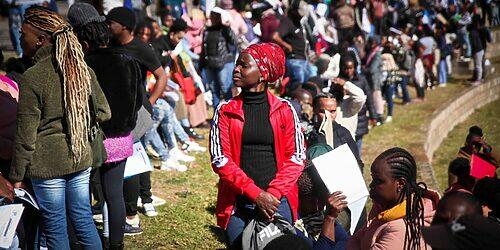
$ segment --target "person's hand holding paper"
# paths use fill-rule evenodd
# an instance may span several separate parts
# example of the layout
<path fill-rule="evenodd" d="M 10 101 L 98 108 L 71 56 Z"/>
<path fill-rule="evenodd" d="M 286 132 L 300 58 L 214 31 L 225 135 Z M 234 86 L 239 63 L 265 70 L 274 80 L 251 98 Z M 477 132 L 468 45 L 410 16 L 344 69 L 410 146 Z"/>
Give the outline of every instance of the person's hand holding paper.
<path fill-rule="evenodd" d="M 353 233 L 358 221 L 360 217 L 369 194 L 364 180 L 355 157 L 348 146 L 345 144 L 337 148 L 312 160 L 313 163 L 316 169 L 331 194 L 337 191 L 342 191 L 342 194 L 346 196 L 346 200 L 351 211 L 351 233 Z"/>

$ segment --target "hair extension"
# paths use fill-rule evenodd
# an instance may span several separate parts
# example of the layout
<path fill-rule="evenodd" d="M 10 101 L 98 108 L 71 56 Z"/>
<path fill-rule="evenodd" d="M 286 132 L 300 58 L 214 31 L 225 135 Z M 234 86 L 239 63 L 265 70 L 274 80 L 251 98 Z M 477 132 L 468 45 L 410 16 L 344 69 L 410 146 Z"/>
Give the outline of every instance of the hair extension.
<path fill-rule="evenodd" d="M 406 227 L 405 238 L 405 249 L 420 249 L 421 228 L 424 226 L 424 212 L 423 197 L 427 189 L 425 183 L 416 183 L 417 174 L 416 167 L 417 169 L 416 163 L 412 155 L 404 149 L 398 147 L 394 147 L 383 152 L 378 158 L 385 160 L 392 170 L 392 175 L 394 179 L 402 178 L 406 180 L 406 184 L 403 191 L 406 201 L 406 214 L 404 218 Z"/>
<path fill-rule="evenodd" d="M 110 38 L 110 33 L 108 25 L 104 22 L 90 22 L 90 23 L 74 29 L 74 31 L 80 41 L 84 41 L 88 43 L 91 50 L 96 49 L 100 47 L 105 47 L 109 44 Z"/>
<path fill-rule="evenodd" d="M 84 155 L 85 149 L 88 143 L 88 132 L 90 127 L 89 96 L 91 93 L 91 77 L 90 72 L 84 60 L 84 55 L 80 44 L 69 23 L 61 16 L 45 8 L 35 6 L 27 9 L 25 13 L 25 23 L 32 25 L 35 28 L 51 35 L 53 47 L 53 56 L 56 63 L 56 68 L 61 77 L 63 84 L 63 96 L 65 108 L 65 113 L 69 128 L 70 146 L 74 163 L 79 163 Z"/>

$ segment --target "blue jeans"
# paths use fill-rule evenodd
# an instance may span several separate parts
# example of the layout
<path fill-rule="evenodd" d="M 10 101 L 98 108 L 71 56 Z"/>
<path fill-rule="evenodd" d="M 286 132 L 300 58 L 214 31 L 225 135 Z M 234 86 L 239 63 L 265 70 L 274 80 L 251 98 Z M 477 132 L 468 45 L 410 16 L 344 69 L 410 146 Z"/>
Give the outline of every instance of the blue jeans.
<path fill-rule="evenodd" d="M 10 38 L 15 51 L 18 56 L 22 55 L 23 51 L 20 44 L 20 38 L 21 36 L 20 31 L 24 17 L 25 10 L 30 6 L 28 5 L 19 5 L 21 6 L 16 6 L 9 9 L 9 14 L 8 18 L 9 24 L 9 28 Z"/>
<path fill-rule="evenodd" d="M 463 47 L 464 44 L 466 46 L 465 55 L 463 56 L 470 58 L 472 55 L 471 45 L 468 31 L 464 30 L 458 30 L 457 33 L 458 38 L 461 45 Z"/>
<path fill-rule="evenodd" d="M 445 58 L 441 58 L 439 64 L 439 82 L 440 84 L 444 84 L 447 83 L 447 65 L 446 60 Z"/>
<path fill-rule="evenodd" d="M 291 82 L 288 84 L 299 85 L 300 85 L 304 83 L 312 77 L 316 76 L 317 74 L 317 68 L 306 60 L 298 59 L 288 59 L 287 58 L 286 63 L 287 70 L 289 70 L 289 74 L 291 78 Z M 297 86 L 290 86 L 292 89 Z"/>
<path fill-rule="evenodd" d="M 402 91 L 403 99 L 403 103 L 409 103 L 411 100 L 410 96 L 407 85 L 408 87 L 409 77 L 407 76 L 402 76 L 402 81 L 401 79 L 400 84 Z"/>
<path fill-rule="evenodd" d="M 252 204 L 250 205 L 246 205 L 243 207 L 238 207 L 233 215 L 230 217 L 228 225 L 225 232 L 227 242 L 226 242 L 229 248 L 238 247 L 241 243 L 241 236 L 244 229 L 252 219 L 254 219 L 259 212 L 259 208 L 255 207 L 257 206 Z M 277 212 L 291 224 L 293 225 L 292 220 L 292 214 L 290 206 L 286 198 L 282 198 L 279 206 Z"/>
<path fill-rule="evenodd" d="M 232 73 L 235 65 L 232 61 L 231 63 L 226 63 L 222 69 L 204 68 L 204 78 L 205 76 L 204 82 L 206 82 L 212 93 L 213 99 L 213 107 L 217 108 L 221 100 L 221 96 L 226 100 L 232 99 L 232 94 L 231 90 L 232 84 Z"/>
<path fill-rule="evenodd" d="M 152 146 L 155 151 L 159 154 L 162 161 L 166 161 L 169 157 L 169 151 L 165 146 L 165 145 L 157 131 L 155 127 L 154 127 L 144 135 L 143 139 L 143 143 L 145 146 L 150 145 Z"/>
<path fill-rule="evenodd" d="M 157 129 L 160 125 L 167 142 L 167 145 L 171 148 L 176 146 L 177 141 L 175 136 L 177 136 L 181 142 L 185 143 L 185 142 L 189 141 L 189 137 L 184 130 L 176 116 L 173 108 L 163 99 L 158 99 L 153 107 L 153 128 Z"/>
<path fill-rule="evenodd" d="M 393 103 L 394 88 L 394 84 L 390 83 L 391 84 L 387 83 L 383 88 L 383 92 L 387 103 L 388 108 L 388 112 L 387 114 L 388 116 L 392 116 L 393 112 L 394 102 Z"/>
<path fill-rule="evenodd" d="M 40 208 L 43 226 L 43 231 L 46 241 L 47 248 L 52 249 L 70 249 L 70 246 L 67 231 L 67 216 L 68 216 L 80 244 L 86 249 L 102 249 L 101 242 L 95 225 L 92 218 L 92 213 L 90 204 L 89 189 L 90 167 L 88 169 L 56 178 L 50 179 L 32 179 L 33 189 Z"/>

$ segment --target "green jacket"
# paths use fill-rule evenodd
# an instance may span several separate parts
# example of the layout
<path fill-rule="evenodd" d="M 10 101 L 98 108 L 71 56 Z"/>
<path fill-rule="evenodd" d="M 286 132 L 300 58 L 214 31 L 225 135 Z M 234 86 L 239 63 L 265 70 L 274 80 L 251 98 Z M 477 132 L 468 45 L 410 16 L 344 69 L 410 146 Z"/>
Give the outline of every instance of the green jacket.
<path fill-rule="evenodd" d="M 38 50 L 34 58 L 35 64 L 24 73 L 19 83 L 20 92 L 17 117 L 17 127 L 14 142 L 14 153 L 9 177 L 12 182 L 21 181 L 25 178 L 42 179 L 49 179 L 59 177 L 89 168 L 92 162 L 91 149 L 89 143 L 82 159 L 78 164 L 73 163 L 73 159 L 69 144 L 68 128 L 65 117 L 62 82 L 56 70 L 52 60 L 52 46 L 48 46 Z M 110 119 L 111 113 L 108 103 L 101 89 L 93 71 L 89 68 L 91 76 L 92 95 L 98 104 L 97 120 L 102 121 Z"/>

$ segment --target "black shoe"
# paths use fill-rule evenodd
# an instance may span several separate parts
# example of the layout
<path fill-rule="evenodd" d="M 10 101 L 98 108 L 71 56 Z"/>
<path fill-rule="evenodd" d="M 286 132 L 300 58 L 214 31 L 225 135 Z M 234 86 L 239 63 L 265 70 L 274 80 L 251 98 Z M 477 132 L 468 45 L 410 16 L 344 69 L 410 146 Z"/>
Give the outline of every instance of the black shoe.
<path fill-rule="evenodd" d="M 122 241 L 121 243 L 117 243 L 109 244 L 109 250 L 123 250 L 124 248 L 124 244 Z"/>
<path fill-rule="evenodd" d="M 197 133 L 193 128 L 187 127 L 183 127 L 184 131 L 188 134 L 189 137 L 195 140 L 204 140 L 205 138 L 204 136 Z"/>
<path fill-rule="evenodd" d="M 130 236 L 139 235 L 143 233 L 143 231 L 140 227 L 135 227 L 127 223 L 125 223 L 124 230 L 124 235 Z M 111 249 L 111 246 L 110 247 Z"/>

